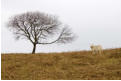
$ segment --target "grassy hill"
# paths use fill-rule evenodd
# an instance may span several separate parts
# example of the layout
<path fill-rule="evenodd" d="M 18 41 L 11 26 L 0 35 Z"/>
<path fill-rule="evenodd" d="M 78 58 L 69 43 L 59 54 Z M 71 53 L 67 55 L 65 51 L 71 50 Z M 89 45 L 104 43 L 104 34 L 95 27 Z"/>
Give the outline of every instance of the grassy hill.
<path fill-rule="evenodd" d="M 108 80 L 113 80 L 113 79 L 117 80 L 121 80 L 121 48 L 117 48 L 119 49 L 112 49 L 104 50 L 103 54 L 102 55 L 96 54 L 98 55 L 94 55 L 89 51 L 72 52 L 64 53 L 50 53 L 46 54 L 42 53 L 34 54 L 2 54 L 1 56 L 2 60 L 1 65 L 2 65 L 1 76 L 2 80 L 9 80 L 7 79 L 16 80 L 56 80 L 89 80 L 87 79 L 95 80 L 93 79 L 99 80 L 103 80 L 101 79 Z"/>

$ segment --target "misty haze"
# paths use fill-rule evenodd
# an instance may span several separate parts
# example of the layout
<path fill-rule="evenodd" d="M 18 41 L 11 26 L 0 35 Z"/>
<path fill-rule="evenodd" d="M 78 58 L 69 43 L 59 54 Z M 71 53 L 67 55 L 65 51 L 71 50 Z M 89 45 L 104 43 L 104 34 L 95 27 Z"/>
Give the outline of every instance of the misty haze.
<path fill-rule="evenodd" d="M 121 80 L 121 0 L 2 0 L 1 21 L 1 79 L 4 80 Z"/>
<path fill-rule="evenodd" d="M 29 11 L 37 11 L 46 13 L 58 16 L 60 21 L 61 21 L 65 24 L 68 24 L 71 29 L 78 37 L 76 40 L 71 43 L 69 43 L 65 45 L 59 45 L 55 44 L 49 45 L 38 45 L 36 51 L 39 52 L 53 52 L 70 51 L 89 50 L 90 50 L 90 46 L 91 44 L 98 45 L 102 45 L 104 49 L 105 48 L 119 48 L 121 45 L 121 37 L 120 39 L 121 31 L 121 1 L 119 0 L 76 0 L 78 1 L 73 0 L 69 1 L 70 0 L 50 0 L 35 0 L 37 1 L 31 0 L 32 1 L 26 0 L 20 0 L 18 1 L 14 0 L 8 1 L 10 0 L 2 0 L 2 26 L 1 30 L 2 38 L 1 36 L 2 42 L 1 41 L 2 46 L 2 50 L 1 48 L 2 53 L 28 53 L 30 52 L 32 48 L 32 44 L 31 44 L 26 40 L 25 39 L 17 41 L 14 38 L 14 37 L 13 33 L 6 28 L 6 24 L 11 17 L 15 15 L 25 13 Z"/>

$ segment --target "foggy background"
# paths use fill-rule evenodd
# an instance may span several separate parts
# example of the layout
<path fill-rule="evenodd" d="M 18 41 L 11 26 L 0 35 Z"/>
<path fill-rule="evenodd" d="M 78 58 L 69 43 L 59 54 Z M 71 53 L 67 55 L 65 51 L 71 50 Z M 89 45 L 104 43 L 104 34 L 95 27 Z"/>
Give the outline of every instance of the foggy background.
<path fill-rule="evenodd" d="M 78 37 L 75 41 L 69 44 L 61 45 L 61 44 L 41 45 L 37 45 L 36 53 L 37 52 L 55 52 L 70 51 L 89 50 L 90 50 L 90 45 L 92 44 L 96 45 L 98 44 L 102 45 L 103 48 L 116 48 L 121 47 L 121 0 L 2 0 L 1 25 L 1 50 L 2 53 L 30 53 L 32 50 L 32 45 L 28 40 L 24 40 L 26 39 L 16 41 L 12 32 L 7 29 L 6 24 L 10 17 L 15 15 L 18 14 L 24 13 L 28 11 L 37 11 L 44 12 L 50 14 L 59 16 L 60 21 L 64 23 L 69 25 L 72 30 Z"/>

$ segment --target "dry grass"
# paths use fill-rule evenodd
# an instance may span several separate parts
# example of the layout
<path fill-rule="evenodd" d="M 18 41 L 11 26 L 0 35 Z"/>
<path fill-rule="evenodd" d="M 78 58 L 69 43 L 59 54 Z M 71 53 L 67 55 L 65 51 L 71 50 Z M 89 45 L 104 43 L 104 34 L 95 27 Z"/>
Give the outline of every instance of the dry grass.
<path fill-rule="evenodd" d="M 2 54 L 2 67 L 2 77 L 1 75 L 2 80 L 9 80 L 7 79 L 14 80 L 91 80 L 89 79 L 94 80 L 121 80 L 121 48 L 117 49 L 113 49 L 105 50 L 102 55 L 92 55 L 90 51 L 73 52 L 63 53 L 59 53 L 39 54 Z"/>

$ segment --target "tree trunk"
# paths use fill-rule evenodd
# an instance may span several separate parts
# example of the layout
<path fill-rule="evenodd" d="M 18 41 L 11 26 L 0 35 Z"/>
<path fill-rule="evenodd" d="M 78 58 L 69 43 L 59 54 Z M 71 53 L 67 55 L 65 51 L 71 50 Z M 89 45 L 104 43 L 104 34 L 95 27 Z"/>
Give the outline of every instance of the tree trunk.
<path fill-rule="evenodd" d="M 33 44 L 33 47 L 32 54 L 35 54 L 36 46 L 36 44 Z"/>

